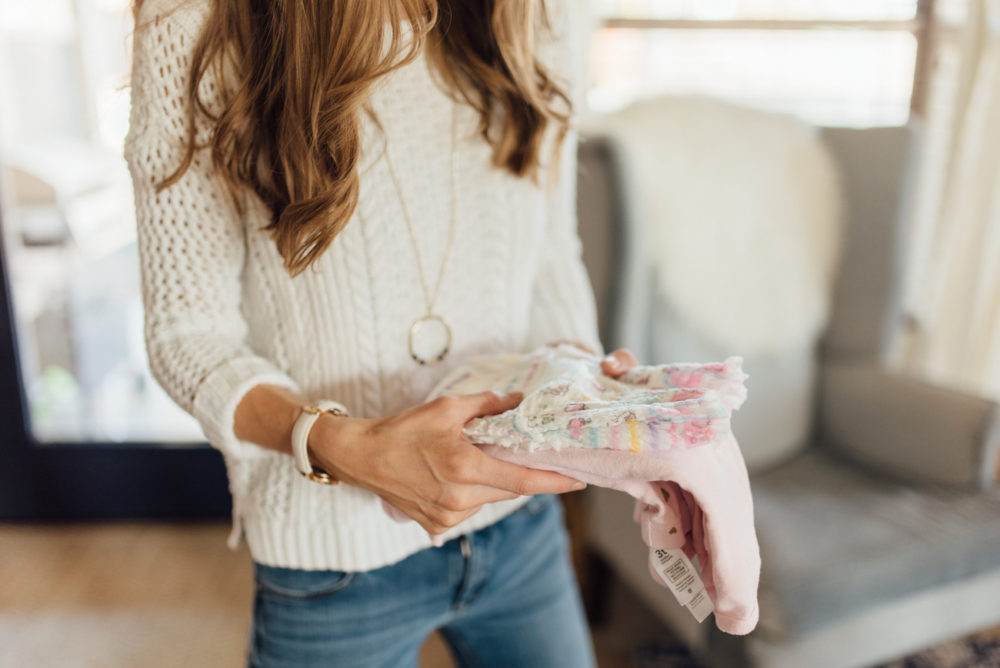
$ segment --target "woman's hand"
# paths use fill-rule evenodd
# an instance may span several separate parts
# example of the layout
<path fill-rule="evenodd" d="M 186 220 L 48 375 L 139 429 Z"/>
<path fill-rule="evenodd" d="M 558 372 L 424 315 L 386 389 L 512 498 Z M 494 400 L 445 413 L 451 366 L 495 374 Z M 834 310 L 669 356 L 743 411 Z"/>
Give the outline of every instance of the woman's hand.
<path fill-rule="evenodd" d="M 628 348 L 619 348 L 602 359 L 601 364 L 601 368 L 604 373 L 613 377 L 618 377 L 639 364 L 633 353 Z M 567 343 L 573 345 L 582 350 L 595 356 L 598 354 L 589 347 L 580 342 L 567 339 L 560 339 L 546 344 L 553 347 L 563 343 Z"/>
<path fill-rule="evenodd" d="M 626 348 L 619 348 L 602 359 L 601 364 L 601 368 L 604 373 L 610 376 L 617 378 L 632 368 L 638 365 L 638 361 L 632 352 Z"/>
<path fill-rule="evenodd" d="M 324 415 L 315 425 L 310 437 L 310 446 L 317 464 L 340 480 L 372 491 L 417 522 L 431 534 L 440 534 L 477 512 L 483 504 L 524 495 L 568 492 L 584 487 L 583 483 L 557 473 L 533 469 L 502 461 L 487 455 L 465 438 L 461 431 L 466 422 L 474 417 L 502 412 L 516 407 L 523 397 L 518 392 L 503 396 L 490 390 L 478 393 L 455 396 L 444 396 L 382 419 L 356 419 Z"/>

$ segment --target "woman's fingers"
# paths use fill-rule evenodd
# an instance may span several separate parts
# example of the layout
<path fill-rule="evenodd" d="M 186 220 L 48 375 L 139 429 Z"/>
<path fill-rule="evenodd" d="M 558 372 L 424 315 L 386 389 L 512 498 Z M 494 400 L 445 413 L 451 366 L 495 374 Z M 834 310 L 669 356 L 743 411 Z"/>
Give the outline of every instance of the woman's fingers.
<path fill-rule="evenodd" d="M 601 368 L 604 373 L 613 377 L 617 377 L 623 374 L 632 368 L 638 365 L 638 361 L 632 352 L 626 348 L 619 348 L 602 359 L 601 364 Z"/>
<path fill-rule="evenodd" d="M 481 509 L 480 505 L 462 512 L 439 512 L 430 516 L 413 517 L 429 534 L 438 535 L 444 533 L 450 529 L 476 513 Z"/>
<path fill-rule="evenodd" d="M 467 462 L 463 467 L 464 471 L 447 484 L 431 499 L 415 502 L 409 498 L 395 495 L 385 495 L 391 503 L 433 535 L 441 534 L 477 513 L 485 504 L 517 498 L 518 496 L 550 493 L 559 494 L 584 488 L 585 484 L 569 477 L 553 472 L 534 469 L 502 461 L 473 448 L 472 452 L 477 453 L 472 463 Z"/>
<path fill-rule="evenodd" d="M 511 492 L 517 495 L 560 494 L 585 488 L 585 484 L 572 478 L 555 472 L 525 467 L 481 453 L 482 459 L 479 465 L 479 470 L 483 484 Z"/>
<path fill-rule="evenodd" d="M 357 471 L 355 475 L 347 477 L 341 469 L 341 477 L 376 493 L 433 534 L 440 534 L 478 512 L 483 505 L 524 495 L 559 494 L 584 488 L 585 484 L 558 473 L 521 466 L 492 457 L 468 441 L 460 432 L 463 425 L 474 417 L 499 413 L 516 408 L 524 396 L 519 392 L 503 394 L 492 390 L 464 395 L 445 395 L 420 406 L 374 422 L 365 432 L 370 442 L 363 449 L 367 456 L 350 460 L 350 465 L 340 468 Z M 374 462 L 393 462 L 393 466 L 377 466 Z"/>
<path fill-rule="evenodd" d="M 466 486 L 460 497 L 452 497 L 455 503 L 426 510 L 415 509 L 411 517 L 419 523 L 431 534 L 441 534 L 478 512 L 485 504 L 503 500 L 514 499 L 521 495 L 526 495 L 550 493 L 557 494 L 583 489 L 586 484 L 558 473 L 527 468 L 506 462 L 484 455 L 488 459 L 501 465 L 499 469 L 508 469 L 500 473 L 489 470 L 485 474 L 493 479 L 490 484 Z M 451 511 L 450 507 L 463 508 Z M 518 491 L 502 488 L 506 486 Z M 476 504 L 468 507 L 464 504 Z"/>
<path fill-rule="evenodd" d="M 517 498 L 519 494 L 508 490 L 499 488 L 488 484 L 478 485 L 478 488 L 474 491 L 476 501 L 482 504 Z"/>
<path fill-rule="evenodd" d="M 519 392 L 513 392 L 508 394 L 491 390 L 445 398 L 451 401 L 448 408 L 458 423 L 463 425 L 469 420 L 475 417 L 500 413 L 515 408 L 523 398 L 523 394 Z"/>

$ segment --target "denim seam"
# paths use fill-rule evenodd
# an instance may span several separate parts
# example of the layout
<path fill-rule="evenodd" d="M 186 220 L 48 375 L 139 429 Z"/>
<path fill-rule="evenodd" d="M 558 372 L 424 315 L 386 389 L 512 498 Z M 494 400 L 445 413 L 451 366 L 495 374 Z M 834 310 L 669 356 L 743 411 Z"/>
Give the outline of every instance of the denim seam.
<path fill-rule="evenodd" d="M 459 543 L 466 541 L 469 547 L 469 556 L 462 555 L 463 572 L 453 600 L 451 608 L 453 612 L 458 612 L 464 609 L 466 605 L 464 599 L 472 583 L 473 567 L 473 547 L 471 539 L 468 534 L 459 537 Z"/>
<path fill-rule="evenodd" d="M 477 668 L 479 664 L 475 662 L 475 654 L 464 641 L 459 633 L 455 633 L 446 627 L 443 627 L 438 630 L 442 636 L 451 647 L 454 657 L 460 668 Z"/>

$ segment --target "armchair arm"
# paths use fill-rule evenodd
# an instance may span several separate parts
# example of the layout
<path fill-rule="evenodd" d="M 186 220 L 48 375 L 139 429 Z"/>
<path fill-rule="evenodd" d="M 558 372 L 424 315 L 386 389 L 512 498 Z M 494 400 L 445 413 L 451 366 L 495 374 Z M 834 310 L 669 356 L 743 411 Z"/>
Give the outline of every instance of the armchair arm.
<path fill-rule="evenodd" d="M 851 458 L 872 468 L 913 481 L 938 483 L 961 488 L 984 489 L 996 484 L 1000 451 L 1000 405 L 989 399 L 932 384 L 867 361 L 827 361 L 821 377 L 819 416 L 820 436 L 823 443 Z"/>

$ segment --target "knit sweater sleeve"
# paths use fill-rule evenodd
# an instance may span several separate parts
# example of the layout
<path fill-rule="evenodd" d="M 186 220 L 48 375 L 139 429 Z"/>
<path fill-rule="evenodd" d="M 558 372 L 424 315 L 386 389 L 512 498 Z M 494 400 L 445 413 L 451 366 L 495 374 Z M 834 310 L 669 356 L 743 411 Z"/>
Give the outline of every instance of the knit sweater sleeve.
<path fill-rule="evenodd" d="M 186 96 L 192 52 L 210 2 L 187 2 L 177 6 L 177 0 L 146 0 L 137 22 L 132 70 L 130 126 L 125 143 L 125 155 L 133 181 L 146 349 L 152 375 L 169 396 L 199 422 L 210 444 L 229 456 L 245 457 L 262 451 L 261 446 L 237 438 L 234 433 L 234 412 L 241 399 L 255 384 L 270 383 L 301 392 L 296 381 L 246 344 L 248 325 L 241 311 L 241 278 L 245 249 L 244 226 L 228 196 L 215 179 L 209 150 L 198 150 L 190 167 L 176 183 L 158 192 L 155 184 L 171 173 L 182 158 L 187 131 Z M 220 88 L 211 73 L 202 81 L 201 89 L 210 106 Z M 200 140 L 207 137 L 209 129 L 200 121 L 195 131 Z"/>
<path fill-rule="evenodd" d="M 582 244 L 577 229 L 576 182 L 578 133 L 572 125 L 560 148 L 558 180 L 548 191 L 547 230 L 542 264 L 537 275 L 532 299 L 530 348 L 557 340 L 566 339 L 583 343 L 599 353 L 604 351 L 598 332 L 595 298 L 587 272 L 582 260 Z M 568 92 L 576 113 L 583 105 L 579 30 L 575 13 L 567 0 L 550 4 L 553 42 L 540 46 L 539 54 L 551 73 Z"/>

